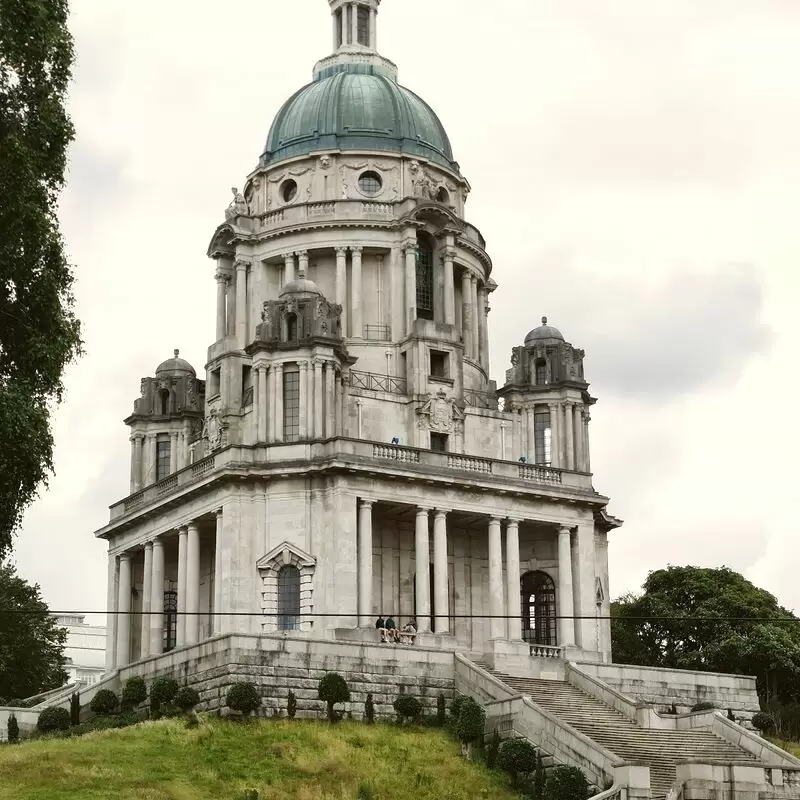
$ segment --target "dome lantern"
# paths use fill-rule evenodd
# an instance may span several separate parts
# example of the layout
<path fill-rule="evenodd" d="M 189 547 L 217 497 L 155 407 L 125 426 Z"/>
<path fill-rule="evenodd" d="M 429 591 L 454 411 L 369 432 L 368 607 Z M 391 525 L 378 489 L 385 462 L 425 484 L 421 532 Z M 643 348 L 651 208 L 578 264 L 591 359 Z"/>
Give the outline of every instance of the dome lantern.
<path fill-rule="evenodd" d="M 181 377 L 183 376 L 196 377 L 196 371 L 189 362 L 179 357 L 179 349 L 173 350 L 173 358 L 168 359 L 160 364 L 157 368 L 155 373 L 157 377 Z"/>

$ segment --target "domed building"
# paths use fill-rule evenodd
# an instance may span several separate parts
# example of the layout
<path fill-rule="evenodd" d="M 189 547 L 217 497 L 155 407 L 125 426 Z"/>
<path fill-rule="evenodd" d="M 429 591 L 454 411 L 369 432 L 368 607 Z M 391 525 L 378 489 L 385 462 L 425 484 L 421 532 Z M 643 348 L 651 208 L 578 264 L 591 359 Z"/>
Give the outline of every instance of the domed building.
<path fill-rule="evenodd" d="M 108 669 L 116 681 L 132 674 L 177 674 L 200 687 L 205 708 L 215 708 L 236 675 L 258 675 L 275 709 L 299 673 L 311 679 L 331 668 L 349 673 L 356 699 L 373 692 L 379 712 L 391 713 L 392 692 L 409 690 L 431 705 L 440 691 L 472 691 L 486 701 L 516 694 L 496 687 L 503 674 L 573 682 L 589 693 L 608 679 L 607 700 L 629 680 L 649 697 L 665 694 L 680 707 L 716 697 L 728 707 L 753 710 L 754 687 L 723 689 L 720 680 L 692 675 L 691 687 L 660 673 L 652 678 L 611 664 L 608 534 L 622 523 L 607 512 L 608 498 L 595 491 L 590 460 L 590 408 L 594 404 L 584 372 L 584 354 L 544 318 L 514 349 L 502 388 L 489 376 L 489 297 L 497 288 L 485 239 L 465 215 L 470 186 L 461 172 L 442 122 L 428 104 L 398 82 L 397 67 L 376 52 L 379 0 L 331 0 L 334 52 L 315 66 L 312 81 L 290 97 L 276 115 L 255 168 L 231 202 L 207 249 L 217 290 L 215 330 L 201 381 L 177 351 L 143 382 L 131 416 L 131 494 L 112 506 L 110 523 L 96 533 L 108 541 Z M 598 785 L 615 776 L 605 749 L 591 778 Z M 407 629 L 401 637 L 376 629 L 376 620 L 390 618 Z M 558 760 L 595 764 L 583 754 L 552 752 Z M 312 692 L 300 695 L 301 711 L 314 712 Z"/>

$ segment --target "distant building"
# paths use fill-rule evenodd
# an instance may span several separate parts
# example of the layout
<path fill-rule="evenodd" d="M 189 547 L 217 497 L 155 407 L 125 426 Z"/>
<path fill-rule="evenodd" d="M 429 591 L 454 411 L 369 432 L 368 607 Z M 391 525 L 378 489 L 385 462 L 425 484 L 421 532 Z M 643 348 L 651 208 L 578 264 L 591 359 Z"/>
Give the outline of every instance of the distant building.
<path fill-rule="evenodd" d="M 67 640 L 64 651 L 67 661 L 65 668 L 69 675 L 69 683 L 80 681 L 87 685 L 95 683 L 105 671 L 106 626 L 94 626 L 86 624 L 84 615 L 74 614 L 64 615 L 54 615 L 57 623 L 67 630 Z"/>

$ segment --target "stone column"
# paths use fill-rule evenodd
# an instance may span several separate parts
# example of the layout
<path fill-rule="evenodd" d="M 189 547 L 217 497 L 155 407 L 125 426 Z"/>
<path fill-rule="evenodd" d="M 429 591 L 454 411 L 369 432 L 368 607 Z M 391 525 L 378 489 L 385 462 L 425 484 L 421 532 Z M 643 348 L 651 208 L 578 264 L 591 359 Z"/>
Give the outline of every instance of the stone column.
<path fill-rule="evenodd" d="M 215 276 L 217 283 L 216 332 L 216 338 L 218 342 L 225 337 L 227 329 L 226 315 L 227 297 L 227 283 L 228 279 L 226 274 L 218 270 Z"/>
<path fill-rule="evenodd" d="M 147 434 L 147 463 L 145 472 L 142 483 L 143 487 L 151 485 L 156 482 L 157 474 L 157 434 Z"/>
<path fill-rule="evenodd" d="M 217 635 L 221 633 L 223 629 L 221 612 L 222 608 L 222 573 L 223 569 L 222 564 L 223 540 L 223 508 L 219 508 L 215 514 L 215 520 L 216 524 L 215 531 L 214 580 L 213 621 L 212 625 L 214 634 Z"/>
<path fill-rule="evenodd" d="M 164 582 L 165 564 L 163 542 L 162 538 L 156 538 L 152 544 L 152 573 L 150 610 L 151 614 L 150 621 L 150 655 L 160 655 L 163 650 L 163 621 L 164 599 Z"/>
<path fill-rule="evenodd" d="M 455 251 L 453 248 L 447 247 L 444 252 L 444 309 L 445 323 L 451 325 L 455 325 L 454 263 Z"/>
<path fill-rule="evenodd" d="M 415 540 L 416 601 L 417 631 L 422 632 L 430 632 L 430 565 L 429 542 L 429 509 L 419 507 L 416 513 Z"/>
<path fill-rule="evenodd" d="M 363 284 L 362 273 L 362 247 L 351 247 L 352 259 L 352 270 L 351 275 L 352 279 L 351 296 L 351 324 L 352 328 L 351 335 L 355 338 L 363 338 L 364 333 L 363 328 L 363 318 L 362 295 Z"/>
<path fill-rule="evenodd" d="M 135 437 L 136 461 L 134 471 L 135 482 L 137 491 L 141 489 L 143 485 L 144 457 L 144 436 L 138 433 Z"/>
<path fill-rule="evenodd" d="M 274 385 L 274 401 L 273 406 L 274 412 L 273 416 L 274 430 L 274 442 L 283 442 L 284 438 L 283 399 L 283 364 L 279 363 L 274 365 L 273 371 L 274 375 L 273 381 Z"/>
<path fill-rule="evenodd" d="M 150 629 L 151 617 L 150 619 L 151 608 L 153 552 L 152 543 L 146 543 L 144 549 L 144 563 L 141 620 L 141 647 L 140 658 L 147 658 L 150 654 Z"/>
<path fill-rule="evenodd" d="M 268 404 L 267 385 L 267 370 L 263 365 L 256 367 L 257 400 L 255 409 L 257 414 L 257 443 L 263 443 L 267 441 L 267 408 Z"/>
<path fill-rule="evenodd" d="M 351 42 L 353 44 L 358 44 L 358 12 L 357 14 L 358 7 L 357 3 L 352 3 L 351 8 L 351 27 L 352 25 Z"/>
<path fill-rule="evenodd" d="M 377 9 L 373 7 L 374 8 L 370 8 L 370 25 L 369 29 L 370 49 L 377 50 Z"/>
<path fill-rule="evenodd" d="M 525 408 L 525 415 L 527 434 L 527 454 L 529 463 L 536 463 L 535 430 L 535 411 L 533 407 Z"/>
<path fill-rule="evenodd" d="M 490 624 L 490 639 L 503 639 L 505 634 L 504 605 L 502 551 L 501 520 L 493 517 L 489 522 L 488 533 L 489 569 L 489 613 L 491 617 Z"/>
<path fill-rule="evenodd" d="M 308 385 L 308 361 L 298 361 L 299 377 L 299 436 L 300 440 L 306 440 L 310 438 L 314 438 L 316 434 L 313 424 L 313 417 L 310 425 L 308 412 L 309 398 L 314 392 L 313 388 L 309 392 Z"/>
<path fill-rule="evenodd" d="M 434 604 L 435 610 L 434 629 L 435 633 L 449 633 L 449 606 L 448 583 L 447 538 L 447 510 L 437 509 L 434 515 Z"/>
<path fill-rule="evenodd" d="M 284 274 L 284 286 L 295 279 L 295 262 L 294 253 L 284 254 L 285 269 Z"/>
<path fill-rule="evenodd" d="M 416 240 L 412 243 L 408 241 L 405 245 L 405 291 L 406 319 L 405 334 L 409 336 L 413 328 L 413 323 L 416 318 Z"/>
<path fill-rule="evenodd" d="M 338 41 L 339 33 L 341 29 L 339 19 L 336 13 L 332 14 L 333 28 L 333 51 L 335 52 L 338 48 Z"/>
<path fill-rule="evenodd" d="M 275 410 L 275 368 L 271 365 L 266 367 L 267 386 L 264 415 L 265 413 L 266 440 L 270 443 L 275 441 L 275 426 L 274 422 Z"/>
<path fill-rule="evenodd" d="M 324 435 L 328 438 L 332 438 L 336 435 L 335 426 L 335 408 L 336 404 L 335 399 L 335 362 L 328 361 L 325 366 L 325 421 L 326 423 Z"/>
<path fill-rule="evenodd" d="M 307 250 L 297 252 L 298 264 L 297 272 L 299 277 L 308 278 L 309 260 L 309 255 Z"/>
<path fill-rule="evenodd" d="M 359 627 L 368 628 L 372 626 L 373 600 L 373 546 L 372 523 L 372 509 L 373 503 L 369 501 L 361 501 L 359 508 L 358 533 L 358 607 Z"/>
<path fill-rule="evenodd" d="M 177 647 L 183 646 L 186 642 L 186 615 L 187 575 L 187 542 L 188 532 L 186 527 L 181 527 L 178 532 L 179 534 L 178 545 L 178 586 L 177 609 L 176 642 Z"/>
<path fill-rule="evenodd" d="M 132 566 L 129 553 L 124 553 L 120 556 L 119 567 L 119 583 L 117 609 L 117 634 L 116 667 L 127 666 L 130 662 L 131 616 Z"/>
<path fill-rule="evenodd" d="M 186 557 L 186 621 L 185 630 L 186 644 L 197 644 L 199 637 L 199 615 L 200 555 L 200 542 L 198 526 L 195 522 L 191 522 L 188 526 Z"/>
<path fill-rule="evenodd" d="M 559 627 L 559 646 L 575 645 L 575 626 L 573 618 L 573 588 L 571 542 L 571 533 L 568 527 L 560 527 L 558 534 L 558 605 Z"/>
<path fill-rule="evenodd" d="M 507 452 L 506 454 L 507 446 L 506 440 L 507 438 L 507 423 L 501 421 L 500 430 L 500 437 L 501 441 L 500 450 L 500 460 L 507 460 Z"/>
<path fill-rule="evenodd" d="M 226 336 L 235 335 L 236 303 L 235 288 L 231 275 L 226 282 L 226 299 L 227 303 L 226 318 Z"/>
<path fill-rule="evenodd" d="M 347 248 L 340 247 L 336 249 L 336 275 L 335 302 L 342 307 L 341 321 L 343 338 L 348 338 L 347 289 L 347 276 L 346 272 L 347 252 Z M 341 11 L 344 15 L 344 6 Z"/>
<path fill-rule="evenodd" d="M 506 529 L 506 560 L 507 596 L 508 638 L 515 641 L 522 639 L 521 605 L 520 560 L 519 543 L 519 520 L 508 519 Z"/>
<path fill-rule="evenodd" d="M 488 295 L 485 285 L 479 288 L 478 297 L 478 306 L 479 336 L 479 357 L 480 363 L 488 372 L 489 368 L 489 351 L 488 328 L 488 320 L 487 316 L 489 312 L 488 303 Z"/>
<path fill-rule="evenodd" d="M 239 260 L 235 264 L 236 272 L 236 329 L 237 343 L 240 349 L 246 347 L 247 329 L 247 270 L 248 266 L 247 262 Z"/>
<path fill-rule="evenodd" d="M 343 5 L 340 10 L 341 10 L 341 35 L 342 45 L 346 45 L 348 41 L 347 30 L 347 6 Z"/>
<path fill-rule="evenodd" d="M 574 416 L 573 425 L 575 441 L 575 469 L 578 471 L 585 471 L 584 458 L 582 410 L 582 406 L 576 403 L 573 407 L 573 412 Z"/>
<path fill-rule="evenodd" d="M 471 359 L 472 355 L 472 337 L 471 333 L 472 327 L 472 300 L 471 277 L 468 270 L 464 270 L 462 274 L 462 334 L 465 356 Z"/>
<path fill-rule="evenodd" d="M 471 329 L 472 339 L 472 354 L 475 361 L 479 361 L 479 323 L 480 311 L 478 301 L 478 292 L 477 294 L 478 279 L 473 275 L 470 280 L 472 315 L 472 325 Z"/>
<path fill-rule="evenodd" d="M 585 471 L 591 472 L 591 457 L 589 433 L 589 424 L 591 420 L 589 409 L 587 407 L 584 411 L 583 420 L 583 425 L 584 433 L 583 437 L 584 449 L 584 459 Z"/>
<path fill-rule="evenodd" d="M 172 474 L 178 471 L 178 460 L 179 438 L 179 432 L 170 432 L 170 451 L 169 474 Z"/>
<path fill-rule="evenodd" d="M 559 414 L 560 407 L 558 403 L 552 403 L 549 405 L 550 415 L 551 441 L 551 465 L 556 468 L 561 468 L 560 447 L 560 437 Z"/>
<path fill-rule="evenodd" d="M 130 494 L 137 492 L 136 469 L 136 449 L 137 451 L 136 443 L 137 437 L 132 434 L 129 438 L 131 449 L 130 476 Z"/>
<path fill-rule="evenodd" d="M 118 593 L 117 557 L 109 552 L 108 557 L 107 588 L 106 655 L 105 663 L 107 672 L 111 670 L 116 666 L 116 659 L 118 615 L 116 613 L 118 605 L 119 591 Z"/>
<path fill-rule="evenodd" d="M 564 468 L 571 470 L 575 469 L 574 456 L 574 450 L 573 403 L 565 403 L 565 429 L 566 433 L 565 438 L 565 455 Z"/>
<path fill-rule="evenodd" d="M 324 428 L 323 423 L 323 383 L 322 376 L 323 362 L 319 359 L 313 360 L 314 376 L 314 429 L 316 437 L 322 437 Z"/>

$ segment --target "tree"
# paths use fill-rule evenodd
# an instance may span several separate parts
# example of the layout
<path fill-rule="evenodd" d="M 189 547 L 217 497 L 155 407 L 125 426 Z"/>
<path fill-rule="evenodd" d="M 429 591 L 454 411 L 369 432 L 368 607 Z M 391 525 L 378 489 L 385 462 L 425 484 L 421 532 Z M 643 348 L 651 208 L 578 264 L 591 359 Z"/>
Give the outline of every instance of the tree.
<path fill-rule="evenodd" d="M 332 723 L 337 721 L 337 715 L 335 709 L 336 704 L 350 701 L 350 693 L 348 685 L 342 676 L 337 673 L 328 673 L 319 681 L 318 692 L 318 697 L 327 703 L 327 712 L 328 720 Z"/>
<path fill-rule="evenodd" d="M 541 751 L 537 751 L 536 766 L 533 781 L 533 800 L 543 800 L 546 781 L 546 776 Z"/>
<path fill-rule="evenodd" d="M 398 722 L 407 721 L 414 721 L 422 714 L 422 707 L 420 702 L 416 697 L 409 695 L 401 695 L 394 701 L 393 706 L 398 718 Z"/>
<path fill-rule="evenodd" d="M 174 698 L 174 704 L 185 713 L 192 711 L 200 702 L 200 697 L 197 690 L 188 686 L 184 686 L 178 690 Z"/>
<path fill-rule="evenodd" d="M 287 705 L 287 715 L 289 719 L 294 719 L 296 715 L 297 707 L 297 701 L 295 693 L 291 689 L 288 694 Z"/>
<path fill-rule="evenodd" d="M 135 709 L 147 699 L 147 688 L 144 679 L 139 676 L 133 676 L 126 681 L 122 692 L 121 701 L 121 706 L 123 711 L 129 711 Z"/>
<path fill-rule="evenodd" d="M 741 575 L 726 568 L 669 567 L 649 573 L 641 595 L 625 595 L 612 605 L 612 646 L 615 662 L 682 669 L 756 675 L 761 698 L 793 699 L 800 695 L 800 626 L 792 613 L 780 606 L 772 594 L 755 586 Z"/>
<path fill-rule="evenodd" d="M 373 697 L 371 693 L 368 693 L 366 697 L 365 706 L 365 717 L 367 724 L 374 724 L 375 711 Z"/>
<path fill-rule="evenodd" d="M 150 689 L 150 707 L 151 715 L 155 718 L 159 717 L 162 710 L 162 706 L 171 704 L 179 690 L 178 684 L 174 679 L 166 677 L 160 677 L 153 682 Z"/>
<path fill-rule="evenodd" d="M 238 711 L 246 718 L 261 706 L 261 699 L 254 684 L 247 682 L 241 682 L 232 685 L 228 690 L 226 696 L 226 705 L 234 711 Z"/>
<path fill-rule="evenodd" d="M 535 771 L 537 764 L 537 751 L 526 739 L 514 739 L 503 742 L 500 748 L 497 762 L 497 766 L 511 777 L 513 784 L 517 786 L 521 777 Z"/>
<path fill-rule="evenodd" d="M 561 765 L 553 768 L 548 772 L 544 789 L 544 797 L 548 800 L 585 800 L 589 795 L 589 789 L 588 782 L 581 770 L 573 766 Z"/>
<path fill-rule="evenodd" d="M 70 712 L 66 708 L 56 707 L 47 707 L 39 715 L 37 722 L 37 728 L 40 732 L 45 733 L 68 730 L 70 726 Z"/>
<path fill-rule="evenodd" d="M 104 715 L 113 714 L 117 709 L 119 705 L 119 701 L 117 696 L 113 691 L 106 689 L 102 689 L 95 694 L 90 703 L 90 710 L 97 715 Z"/>
<path fill-rule="evenodd" d="M 462 750 L 469 760 L 471 758 L 472 746 L 474 742 L 482 740 L 485 726 L 485 712 L 472 697 L 466 695 L 459 705 L 458 720 L 456 726 L 456 734 L 462 745 Z"/>
<path fill-rule="evenodd" d="M 73 62 L 73 42 L 67 27 L 68 0 L 0 0 L 0 219 L 0 443 L 0 558 L 11 549 L 13 534 L 24 512 L 53 469 L 52 409 L 63 397 L 62 371 L 81 351 L 80 324 L 74 315 L 73 276 L 65 255 L 57 217 L 57 200 L 64 183 L 67 148 L 75 133 L 64 106 Z"/>
<path fill-rule="evenodd" d="M 15 716 L 12 712 L 7 721 L 7 739 L 9 743 L 15 743 L 19 741 L 19 726 Z"/>
<path fill-rule="evenodd" d="M 13 698 L 23 698 L 59 687 L 66 683 L 68 676 L 63 667 L 65 663 L 63 649 L 66 639 L 66 631 L 58 626 L 41 597 L 39 585 L 31 585 L 18 576 L 13 566 L 0 564 L 0 695 Z"/>
<path fill-rule="evenodd" d="M 80 695 L 79 691 L 71 694 L 70 705 L 70 723 L 72 726 L 76 726 L 80 724 L 80 710 L 81 712 Z"/>

